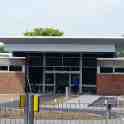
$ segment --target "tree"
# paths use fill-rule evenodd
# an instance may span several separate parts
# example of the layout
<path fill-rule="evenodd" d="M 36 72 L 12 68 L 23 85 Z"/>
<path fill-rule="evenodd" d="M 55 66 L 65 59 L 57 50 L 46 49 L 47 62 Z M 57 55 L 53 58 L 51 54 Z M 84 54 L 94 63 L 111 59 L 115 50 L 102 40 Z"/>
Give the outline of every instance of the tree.
<path fill-rule="evenodd" d="M 26 32 L 25 31 L 24 36 L 63 36 L 64 33 L 58 30 L 59 29 L 49 28 L 35 28 L 30 32 Z"/>
<path fill-rule="evenodd" d="M 117 56 L 122 57 L 124 57 L 124 50 L 122 49 L 117 49 Z"/>
<path fill-rule="evenodd" d="M 7 53 L 7 51 L 6 51 L 4 46 L 0 46 L 0 53 Z"/>
<path fill-rule="evenodd" d="M 8 52 L 5 48 L 5 46 L 3 42 L 0 42 L 0 53 L 8 53 Z"/>

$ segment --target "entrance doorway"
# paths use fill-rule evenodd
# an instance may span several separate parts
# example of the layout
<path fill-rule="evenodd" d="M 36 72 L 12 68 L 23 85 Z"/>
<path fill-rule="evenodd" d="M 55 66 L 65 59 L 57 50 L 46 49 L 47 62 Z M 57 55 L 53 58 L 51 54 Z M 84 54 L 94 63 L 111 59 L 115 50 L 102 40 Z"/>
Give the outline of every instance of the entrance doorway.
<path fill-rule="evenodd" d="M 56 72 L 52 73 L 53 72 L 49 73 L 46 73 L 45 87 L 49 87 L 47 86 L 52 87 L 44 92 L 48 93 L 51 92 L 58 94 L 65 94 L 65 89 L 67 86 L 71 88 L 70 89 L 71 94 L 75 94 L 79 93 L 80 79 L 80 74 L 78 73 L 62 73 Z"/>
<path fill-rule="evenodd" d="M 76 94 L 79 93 L 80 83 L 80 74 L 71 74 L 71 80 L 70 85 L 71 83 L 70 89 L 71 87 L 71 92 L 72 94 Z"/>
<path fill-rule="evenodd" d="M 55 79 L 56 83 L 56 93 L 61 94 L 65 93 L 65 87 L 68 86 L 69 86 L 69 74 L 62 74 L 56 73 L 56 81 Z"/>

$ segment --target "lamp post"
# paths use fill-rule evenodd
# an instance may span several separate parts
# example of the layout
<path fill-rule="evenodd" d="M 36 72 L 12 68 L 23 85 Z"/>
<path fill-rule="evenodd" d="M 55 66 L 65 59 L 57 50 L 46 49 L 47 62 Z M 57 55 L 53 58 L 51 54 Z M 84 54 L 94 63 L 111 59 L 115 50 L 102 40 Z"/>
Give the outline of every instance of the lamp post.
<path fill-rule="evenodd" d="M 24 122 L 24 124 L 34 124 L 34 117 L 33 104 L 33 94 L 29 93 L 27 94 L 26 95 L 26 105 L 24 113 L 25 113 Z"/>
<path fill-rule="evenodd" d="M 25 115 L 24 120 L 24 124 L 34 124 L 34 116 L 33 105 L 34 107 L 33 103 L 34 105 L 33 100 L 33 96 L 30 84 L 29 79 L 29 68 L 30 62 L 28 58 L 26 58 L 25 71 L 26 69 L 25 73 L 26 81 L 27 84 L 25 85 L 27 86 L 26 89 L 26 105 L 24 109 L 25 109 L 24 112 L 24 117 Z"/>

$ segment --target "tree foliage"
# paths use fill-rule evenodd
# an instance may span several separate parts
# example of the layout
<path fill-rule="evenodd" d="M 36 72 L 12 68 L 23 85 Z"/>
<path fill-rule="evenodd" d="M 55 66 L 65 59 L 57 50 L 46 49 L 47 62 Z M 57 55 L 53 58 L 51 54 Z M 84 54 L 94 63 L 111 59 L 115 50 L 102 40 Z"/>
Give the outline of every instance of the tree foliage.
<path fill-rule="evenodd" d="M 0 45 L 0 53 L 8 53 L 8 51 L 6 50 L 4 45 Z"/>
<path fill-rule="evenodd" d="M 119 57 L 124 57 L 124 50 L 122 49 L 123 50 L 119 50 L 118 49 L 117 54 Z"/>
<path fill-rule="evenodd" d="M 24 36 L 63 36 L 64 33 L 58 30 L 59 29 L 49 28 L 35 28 L 30 32 L 26 32 L 25 31 Z"/>

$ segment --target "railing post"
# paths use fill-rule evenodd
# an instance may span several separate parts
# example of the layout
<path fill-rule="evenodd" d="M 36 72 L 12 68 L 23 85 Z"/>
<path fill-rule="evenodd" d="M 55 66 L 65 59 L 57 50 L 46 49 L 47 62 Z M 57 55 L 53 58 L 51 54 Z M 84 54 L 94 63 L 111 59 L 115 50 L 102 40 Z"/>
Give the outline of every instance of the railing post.
<path fill-rule="evenodd" d="M 24 113 L 25 118 L 24 116 L 24 124 L 34 124 L 34 117 L 33 104 L 33 94 L 28 93 L 27 95 L 26 93 L 26 105 Z"/>
<path fill-rule="evenodd" d="M 111 119 L 111 116 L 112 104 L 108 104 L 107 107 L 108 114 L 108 118 Z"/>
<path fill-rule="evenodd" d="M 111 104 L 107 102 L 109 101 L 105 100 L 106 109 L 107 119 L 111 119 L 111 114 L 112 108 L 112 104 Z"/>

